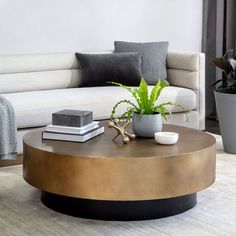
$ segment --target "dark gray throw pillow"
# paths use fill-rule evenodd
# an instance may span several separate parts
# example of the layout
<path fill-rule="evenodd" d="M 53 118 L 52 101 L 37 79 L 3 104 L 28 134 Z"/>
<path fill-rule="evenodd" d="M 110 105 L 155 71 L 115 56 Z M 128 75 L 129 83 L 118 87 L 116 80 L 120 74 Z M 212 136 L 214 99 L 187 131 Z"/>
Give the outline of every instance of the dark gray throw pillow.
<path fill-rule="evenodd" d="M 141 57 L 142 61 L 142 66 L 141 64 L 142 72 L 143 76 L 147 83 L 147 84 L 154 85 L 158 80 L 162 80 L 166 81 L 167 77 L 166 66 L 166 62 L 167 52 L 169 44 L 168 42 L 161 42 L 141 43 L 127 42 L 119 41 L 115 41 L 114 43 L 115 49 L 114 53 L 136 52 L 138 52 Z"/>
<path fill-rule="evenodd" d="M 76 56 L 80 64 L 81 68 L 81 80 L 78 87 L 110 86 L 112 85 L 106 82 L 110 81 L 121 83 L 128 86 L 138 86 L 140 82 L 142 76 L 141 67 L 141 58 L 137 52 L 133 53 L 132 53 L 102 54 L 88 54 L 76 53 Z"/>

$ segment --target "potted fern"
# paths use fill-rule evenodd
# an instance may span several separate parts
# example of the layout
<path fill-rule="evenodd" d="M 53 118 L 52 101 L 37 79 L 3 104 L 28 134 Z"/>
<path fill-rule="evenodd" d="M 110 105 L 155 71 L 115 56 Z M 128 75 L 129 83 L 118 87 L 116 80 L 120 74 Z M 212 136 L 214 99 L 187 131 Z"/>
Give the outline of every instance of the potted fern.
<path fill-rule="evenodd" d="M 167 121 L 167 114 L 171 115 L 171 111 L 168 108 L 168 106 L 176 106 L 180 107 L 184 112 L 185 110 L 183 107 L 175 103 L 171 102 L 166 102 L 161 104 L 157 104 L 158 99 L 164 87 L 166 87 L 167 83 L 159 80 L 153 88 L 149 94 L 147 83 L 142 77 L 140 84 L 138 88 L 132 88 L 115 82 L 111 82 L 112 84 L 117 85 L 129 91 L 134 99 L 134 102 L 130 100 L 125 99 L 120 101 L 116 103 L 112 110 L 111 115 L 111 119 L 112 121 L 116 113 L 117 108 L 122 104 L 128 104 L 129 106 L 125 112 L 118 118 L 122 119 L 126 119 L 126 121 L 131 121 L 132 117 L 132 128 L 134 132 L 137 136 L 144 137 L 154 137 L 154 133 L 162 131 L 162 118 Z"/>
<path fill-rule="evenodd" d="M 221 133 L 223 142 L 224 150 L 230 153 L 236 153 L 236 130 L 235 126 L 236 114 L 236 56 L 234 50 L 230 48 L 223 57 L 215 58 L 213 62 L 216 67 L 220 68 L 223 74 L 223 78 L 218 80 L 211 85 L 221 83 L 219 87 L 214 91 L 218 116 L 219 120 Z"/>

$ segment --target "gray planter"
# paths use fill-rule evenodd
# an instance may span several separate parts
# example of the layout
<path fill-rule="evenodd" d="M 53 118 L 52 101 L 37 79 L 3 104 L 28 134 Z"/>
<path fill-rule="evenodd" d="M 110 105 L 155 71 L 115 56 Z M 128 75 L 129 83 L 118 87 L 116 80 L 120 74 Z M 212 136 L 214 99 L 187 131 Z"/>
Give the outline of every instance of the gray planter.
<path fill-rule="evenodd" d="M 221 133 L 225 152 L 236 154 L 236 94 L 233 94 L 221 93 L 214 91 L 216 103 L 217 111 L 219 119 Z"/>
<path fill-rule="evenodd" d="M 135 134 L 140 137 L 154 137 L 154 133 L 156 132 L 160 132 L 162 129 L 162 118 L 160 114 L 141 115 L 137 113 L 135 113 L 133 114 L 132 123 L 132 128 Z"/>

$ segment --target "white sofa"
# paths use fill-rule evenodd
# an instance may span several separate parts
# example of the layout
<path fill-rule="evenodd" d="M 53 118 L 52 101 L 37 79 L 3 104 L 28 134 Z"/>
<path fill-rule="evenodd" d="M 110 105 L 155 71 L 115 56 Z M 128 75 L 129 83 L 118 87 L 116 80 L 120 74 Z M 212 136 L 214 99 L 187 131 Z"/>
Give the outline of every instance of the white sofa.
<path fill-rule="evenodd" d="M 104 119 L 109 117 L 113 105 L 118 101 L 125 98 L 130 98 L 130 94 L 126 91 L 118 87 L 100 87 L 78 88 L 80 81 L 80 73 L 79 64 L 74 53 L 61 53 L 57 54 L 42 54 L 28 55 L 6 56 L 0 56 L 0 94 L 9 100 L 12 104 L 16 114 L 19 138 L 18 154 L 22 153 L 22 136 L 28 131 L 51 123 L 51 115 L 52 113 L 65 108 L 76 109 L 92 110 L 95 119 Z M 168 123 L 191 127 L 198 129 L 204 129 L 205 123 L 205 61 L 204 54 L 200 53 L 179 53 L 169 52 L 167 59 L 167 69 L 170 86 L 166 87 L 160 97 L 160 102 L 171 101 L 175 102 L 183 106 L 187 111 L 189 120 L 186 124 L 184 117 L 184 113 L 175 108 L 171 108 L 174 114 L 173 119 L 169 119 Z"/>

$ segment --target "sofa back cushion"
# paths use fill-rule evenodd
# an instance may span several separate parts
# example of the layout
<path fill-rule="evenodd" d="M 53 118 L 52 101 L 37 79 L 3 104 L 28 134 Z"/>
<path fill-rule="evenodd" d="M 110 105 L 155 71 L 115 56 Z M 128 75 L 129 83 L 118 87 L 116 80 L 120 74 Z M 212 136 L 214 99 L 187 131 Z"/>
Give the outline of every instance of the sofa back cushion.
<path fill-rule="evenodd" d="M 67 88 L 77 87 L 79 83 L 80 74 L 79 65 L 74 53 L 59 53 L 57 54 L 46 54 L 24 55 L 0 56 L 0 94 L 18 92 L 40 90 Z"/>
<path fill-rule="evenodd" d="M 18 92 L 43 90 L 58 89 L 78 87 L 80 83 L 80 67 L 75 55 L 75 53 L 58 53 L 56 54 L 45 54 L 0 56 L 0 94 L 13 93 Z M 168 80 L 171 85 L 195 89 L 199 89 L 199 77 L 204 78 L 203 72 L 204 72 L 204 59 L 199 59 L 201 54 L 197 53 L 192 54 L 180 53 L 175 53 L 169 52 L 167 58 L 167 68 Z M 98 52 L 85 52 L 88 53 L 110 53 L 113 51 L 100 51 Z M 203 66 L 199 67 L 201 63 L 198 61 L 202 61 Z"/>

